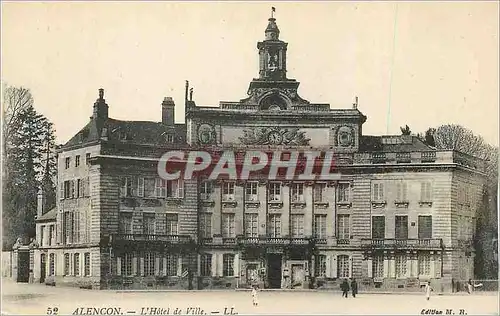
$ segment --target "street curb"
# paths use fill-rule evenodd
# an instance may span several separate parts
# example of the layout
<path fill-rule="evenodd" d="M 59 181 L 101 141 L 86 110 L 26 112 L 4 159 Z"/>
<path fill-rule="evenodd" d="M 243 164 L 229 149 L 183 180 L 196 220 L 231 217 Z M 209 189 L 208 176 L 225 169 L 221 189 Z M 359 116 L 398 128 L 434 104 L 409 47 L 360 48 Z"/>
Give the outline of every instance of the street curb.
<path fill-rule="evenodd" d="M 220 289 L 198 290 L 174 290 L 176 289 L 168 290 L 170 289 L 152 290 L 145 289 L 143 290 L 138 289 L 136 290 L 103 290 L 101 291 L 120 293 L 152 293 L 156 292 L 161 293 L 200 293 L 207 292 L 205 293 L 214 292 L 250 292 L 252 289 L 234 289 L 228 290 Z M 342 291 L 334 290 L 327 290 L 305 289 L 262 289 L 258 292 L 268 292 L 309 293 L 336 293 L 340 294 Z M 367 292 L 361 292 L 357 295 L 423 295 L 424 292 L 403 292 L 372 291 Z M 468 296 L 472 294 L 467 293 L 435 293 L 434 296 Z M 477 293 L 472 295 L 498 295 L 494 293 L 498 293 L 497 292 L 490 292 L 482 292 L 481 294 Z"/>

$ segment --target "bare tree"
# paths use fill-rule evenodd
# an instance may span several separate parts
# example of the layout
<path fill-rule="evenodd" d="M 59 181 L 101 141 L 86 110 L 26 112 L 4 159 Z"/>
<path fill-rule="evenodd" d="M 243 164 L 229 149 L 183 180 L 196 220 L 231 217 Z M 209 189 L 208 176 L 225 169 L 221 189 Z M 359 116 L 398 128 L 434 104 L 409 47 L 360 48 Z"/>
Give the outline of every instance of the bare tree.
<path fill-rule="evenodd" d="M 444 125 L 437 128 L 433 134 L 436 146 L 439 149 L 455 150 L 483 159 L 487 159 L 490 154 L 487 149 L 487 145 L 482 137 L 476 135 L 470 130 L 459 125 L 452 124 L 448 125 Z"/>
<path fill-rule="evenodd" d="M 3 135 L 4 143 L 8 143 L 12 136 L 12 132 L 18 127 L 19 123 L 19 113 L 24 110 L 34 105 L 33 97 L 31 93 L 28 89 L 21 87 L 17 87 L 9 86 L 5 85 L 3 91 L 2 113 L 3 115 Z"/>

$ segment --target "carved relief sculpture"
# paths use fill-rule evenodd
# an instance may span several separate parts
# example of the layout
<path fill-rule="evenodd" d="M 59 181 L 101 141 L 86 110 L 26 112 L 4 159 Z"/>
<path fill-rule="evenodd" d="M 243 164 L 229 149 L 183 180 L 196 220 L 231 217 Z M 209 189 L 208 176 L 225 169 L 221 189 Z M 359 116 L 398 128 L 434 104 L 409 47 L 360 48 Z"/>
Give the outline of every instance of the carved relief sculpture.
<path fill-rule="evenodd" d="M 301 132 L 298 128 L 291 128 L 269 127 L 258 127 L 256 128 L 245 129 L 243 132 L 245 136 L 239 137 L 240 143 L 247 145 L 279 145 L 302 146 L 309 146 L 310 139 L 305 137 L 305 132 Z"/>
<path fill-rule="evenodd" d="M 213 126 L 209 124 L 201 124 L 198 128 L 198 140 L 200 144 L 214 144 L 216 140 L 216 135 L 215 130 Z"/>

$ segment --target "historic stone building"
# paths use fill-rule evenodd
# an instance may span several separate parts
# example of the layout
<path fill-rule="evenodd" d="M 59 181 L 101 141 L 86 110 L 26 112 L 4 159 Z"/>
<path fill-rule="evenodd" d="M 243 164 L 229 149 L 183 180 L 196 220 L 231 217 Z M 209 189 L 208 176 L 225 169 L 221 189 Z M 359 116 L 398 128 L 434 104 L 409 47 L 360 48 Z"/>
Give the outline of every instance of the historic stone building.
<path fill-rule="evenodd" d="M 275 18 L 271 18 L 265 31 L 265 39 L 257 45 L 260 64 L 259 77 L 251 81 L 247 98 L 234 102 L 220 102 L 219 107 L 197 106 L 193 100 L 187 82 L 185 96 L 186 124 L 174 124 L 174 101 L 168 97 L 162 102 L 162 122 L 119 121 L 108 117 L 108 107 L 101 89 L 90 121 L 59 152 L 58 184 L 59 188 L 57 208 L 38 218 L 37 231 L 38 248 L 34 252 L 34 281 L 97 288 L 192 288 L 196 289 L 248 287 L 253 282 L 267 288 L 338 288 L 339 280 L 354 277 L 359 281 L 361 289 L 418 289 L 425 281 L 431 281 L 437 290 L 450 291 L 454 280 L 466 280 L 473 277 L 474 250 L 472 244 L 475 216 L 479 209 L 483 184 L 482 161 L 457 152 L 435 150 L 413 136 L 366 136 L 361 129 L 367 118 L 357 109 L 357 103 L 345 109 L 331 109 L 329 104 L 311 103 L 298 95 L 299 81 L 287 78 L 287 43 L 280 40 Z M 265 177 L 244 181 L 210 181 L 203 179 L 164 181 L 158 177 L 157 166 L 159 157 L 168 150 L 233 150 L 241 152 L 249 149 L 290 151 L 311 149 L 336 152 L 336 169 L 341 178 L 334 181 L 270 181 Z"/>

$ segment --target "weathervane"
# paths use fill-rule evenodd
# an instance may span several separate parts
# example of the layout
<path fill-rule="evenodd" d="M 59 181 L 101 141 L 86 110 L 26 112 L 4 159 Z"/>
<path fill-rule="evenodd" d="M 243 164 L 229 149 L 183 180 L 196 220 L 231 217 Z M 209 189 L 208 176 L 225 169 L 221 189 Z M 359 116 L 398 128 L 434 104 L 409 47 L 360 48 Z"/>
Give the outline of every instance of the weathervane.
<path fill-rule="evenodd" d="M 276 8 L 274 7 L 272 7 L 271 18 L 274 18 L 274 13 L 276 12 Z"/>

